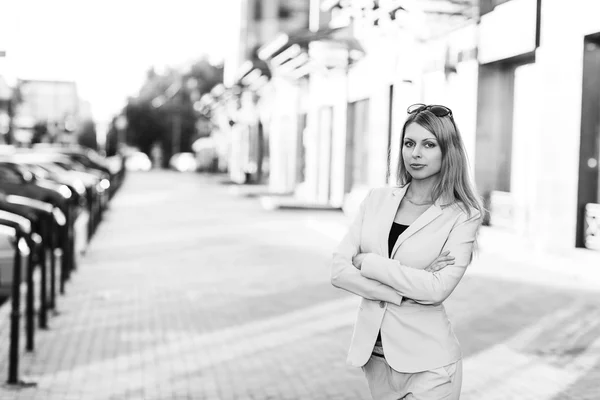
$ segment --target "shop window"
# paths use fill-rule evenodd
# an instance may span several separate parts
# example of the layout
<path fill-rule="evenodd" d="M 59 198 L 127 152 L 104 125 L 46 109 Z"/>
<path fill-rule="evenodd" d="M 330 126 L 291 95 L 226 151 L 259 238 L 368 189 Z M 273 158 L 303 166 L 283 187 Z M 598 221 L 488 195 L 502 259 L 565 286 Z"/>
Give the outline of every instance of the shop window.
<path fill-rule="evenodd" d="M 351 103 L 349 108 L 350 130 L 352 133 L 352 169 L 351 173 L 352 179 L 352 186 L 363 185 L 368 185 L 369 161 L 369 98 Z"/>
<path fill-rule="evenodd" d="M 291 18 L 293 13 L 289 6 L 284 5 L 280 5 L 278 11 L 278 18 L 281 19 L 287 19 Z"/>

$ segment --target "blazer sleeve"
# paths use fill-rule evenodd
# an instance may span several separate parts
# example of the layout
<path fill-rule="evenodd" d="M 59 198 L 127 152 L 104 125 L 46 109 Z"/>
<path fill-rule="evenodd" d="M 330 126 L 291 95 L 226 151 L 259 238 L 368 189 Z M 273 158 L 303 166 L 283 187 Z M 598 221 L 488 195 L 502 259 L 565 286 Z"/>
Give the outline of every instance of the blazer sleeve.
<path fill-rule="evenodd" d="M 384 301 L 399 305 L 402 300 L 402 296 L 396 291 L 388 285 L 361 275 L 361 273 L 353 264 L 353 257 L 360 252 L 360 242 L 361 232 L 365 215 L 366 204 L 372 192 L 371 190 L 361 204 L 358 213 L 349 229 L 337 247 L 334 253 L 331 268 L 331 282 L 333 286 L 361 296 L 366 299 L 373 300 Z"/>
<path fill-rule="evenodd" d="M 480 215 L 478 212 L 469 219 L 464 212 L 459 218 L 451 231 L 442 251 L 450 250 L 450 255 L 455 256 L 455 265 L 450 265 L 435 273 L 402 265 L 396 260 L 385 258 L 371 252 L 363 261 L 361 269 L 362 276 L 373 279 L 390 286 L 404 296 L 422 304 L 438 304 L 444 301 L 453 291 L 459 283 L 472 259 L 473 247 L 480 224 Z"/>

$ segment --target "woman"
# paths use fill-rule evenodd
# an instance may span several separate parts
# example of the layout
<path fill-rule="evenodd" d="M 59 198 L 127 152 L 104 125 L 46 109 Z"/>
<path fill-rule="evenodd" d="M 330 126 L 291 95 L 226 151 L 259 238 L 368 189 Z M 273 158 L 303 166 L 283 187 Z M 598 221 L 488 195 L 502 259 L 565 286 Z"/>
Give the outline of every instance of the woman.
<path fill-rule="evenodd" d="M 361 205 L 358 215 L 335 252 L 332 265 L 332 285 L 362 296 L 348 357 L 349 364 L 362 367 L 374 399 L 459 399 L 462 380 L 462 366 L 460 346 L 453 332 L 442 303 L 457 286 L 471 261 L 476 237 L 483 214 L 483 207 L 468 176 L 468 163 L 462 140 L 454 121 L 451 110 L 444 106 L 416 104 L 408 108 L 408 116 L 402 131 L 398 189 L 387 187 L 371 190 Z"/>

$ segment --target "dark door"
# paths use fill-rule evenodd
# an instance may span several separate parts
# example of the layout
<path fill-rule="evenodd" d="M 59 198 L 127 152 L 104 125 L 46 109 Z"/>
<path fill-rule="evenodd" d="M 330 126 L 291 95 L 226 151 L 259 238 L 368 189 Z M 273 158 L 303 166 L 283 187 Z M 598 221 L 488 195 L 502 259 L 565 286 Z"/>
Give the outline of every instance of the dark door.
<path fill-rule="evenodd" d="M 587 203 L 600 203 L 600 169 L 598 165 L 600 157 L 600 36 L 585 38 L 583 70 L 583 79 L 580 158 L 579 159 L 579 177 L 578 190 L 576 247 L 584 247 L 585 207 Z"/>
<path fill-rule="evenodd" d="M 487 208 L 493 213 L 491 202 L 491 195 L 492 191 L 510 192 L 510 185 L 512 165 L 513 114 L 514 108 L 514 78 L 515 64 L 494 63 L 480 66 L 479 70 L 478 91 L 477 126 L 475 160 L 475 178 L 477 187 L 484 199 Z M 486 214 L 485 222 L 490 224 L 490 215 Z"/>

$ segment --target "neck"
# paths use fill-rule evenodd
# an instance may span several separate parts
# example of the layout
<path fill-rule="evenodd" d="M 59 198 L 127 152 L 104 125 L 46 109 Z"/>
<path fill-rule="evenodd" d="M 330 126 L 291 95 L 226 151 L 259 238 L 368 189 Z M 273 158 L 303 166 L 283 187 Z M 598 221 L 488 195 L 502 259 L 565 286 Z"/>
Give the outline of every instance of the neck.
<path fill-rule="evenodd" d="M 433 189 L 437 181 L 437 176 L 433 176 L 429 178 L 422 180 L 412 180 L 406 194 L 411 200 L 418 202 L 428 202 L 433 201 Z"/>

